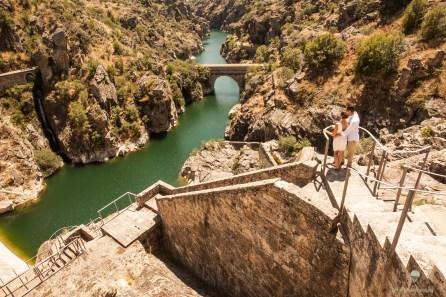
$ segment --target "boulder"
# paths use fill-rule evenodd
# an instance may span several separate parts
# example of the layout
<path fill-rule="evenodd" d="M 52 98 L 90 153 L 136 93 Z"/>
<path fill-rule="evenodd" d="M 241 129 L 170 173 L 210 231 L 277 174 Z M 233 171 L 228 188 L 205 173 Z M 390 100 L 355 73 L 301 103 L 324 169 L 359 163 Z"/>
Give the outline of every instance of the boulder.
<path fill-rule="evenodd" d="M 59 28 L 52 34 L 51 39 L 53 48 L 52 49 L 52 60 L 54 63 L 54 71 L 60 75 L 64 76 L 68 74 L 70 63 L 70 58 L 68 52 L 68 40 L 66 32 L 62 29 Z"/>
<path fill-rule="evenodd" d="M 100 64 L 96 69 L 95 75 L 90 82 L 90 92 L 93 96 L 96 99 L 103 109 L 110 111 L 111 107 L 118 104 L 117 93 L 115 86 L 111 80 L 105 68 Z"/>
<path fill-rule="evenodd" d="M 437 68 L 441 66 L 444 60 L 446 53 L 442 50 L 437 50 L 433 56 L 428 57 L 424 59 L 420 57 L 414 57 L 409 59 L 407 65 L 400 72 L 399 78 L 397 82 L 398 92 L 401 96 L 407 95 L 413 88 L 416 84 L 417 81 L 428 78 L 433 72 Z"/>
<path fill-rule="evenodd" d="M 135 29 L 139 22 L 139 20 L 138 16 L 134 15 L 124 15 L 120 20 L 121 25 L 125 28 L 127 29 L 131 29 L 131 30 Z"/>
<path fill-rule="evenodd" d="M 4 200 L 0 201 L 0 214 L 3 214 L 14 210 L 14 205 L 12 201 L 8 200 Z"/>
<path fill-rule="evenodd" d="M 138 106 L 142 117 L 149 132 L 156 133 L 166 132 L 176 125 L 178 118 L 178 114 L 169 82 L 155 75 L 145 75 L 139 79 L 137 83 L 138 87 L 135 95 L 135 99 Z"/>

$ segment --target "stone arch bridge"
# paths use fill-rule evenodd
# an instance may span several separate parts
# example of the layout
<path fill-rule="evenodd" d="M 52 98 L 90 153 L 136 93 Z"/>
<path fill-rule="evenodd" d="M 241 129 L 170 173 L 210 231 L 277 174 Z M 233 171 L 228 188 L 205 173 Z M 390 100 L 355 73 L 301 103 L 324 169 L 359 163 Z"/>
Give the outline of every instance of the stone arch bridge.
<path fill-rule="evenodd" d="M 210 75 L 209 79 L 208 84 L 205 88 L 205 93 L 208 94 L 214 93 L 214 86 L 216 81 L 219 77 L 226 76 L 230 77 L 236 81 L 241 92 L 245 86 L 245 77 L 247 72 L 249 68 L 255 68 L 264 67 L 264 64 L 201 64 L 201 66 L 205 67 L 210 70 Z"/>

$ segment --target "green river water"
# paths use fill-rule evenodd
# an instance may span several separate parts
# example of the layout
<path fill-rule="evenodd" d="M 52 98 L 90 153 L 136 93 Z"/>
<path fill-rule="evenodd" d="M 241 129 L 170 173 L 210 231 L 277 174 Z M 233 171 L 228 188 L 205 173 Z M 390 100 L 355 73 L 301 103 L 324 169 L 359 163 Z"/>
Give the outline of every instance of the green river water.
<path fill-rule="evenodd" d="M 163 180 L 176 186 L 179 172 L 184 162 L 194 148 L 199 148 L 203 141 L 215 138 L 223 138 L 229 110 L 239 101 L 239 91 L 236 82 L 229 78 L 223 77 L 217 80 L 215 87 L 216 91 L 215 96 L 208 96 L 204 101 L 187 106 L 186 111 L 180 118 L 178 126 L 164 137 L 157 139 L 152 139 L 148 145 L 140 151 L 111 161 L 106 164 L 77 167 L 68 165 L 59 172 L 47 180 L 47 189 L 42 193 L 40 201 L 36 204 L 14 213 L 0 218 L 0 240 L 18 255 L 23 258 L 28 258 L 36 254 L 38 247 L 57 230 L 62 227 L 86 223 L 92 218 L 97 217 L 97 210 L 125 192 L 138 193 L 158 180 Z M 226 36 L 223 32 L 212 32 L 209 38 L 205 42 L 205 51 L 197 57 L 197 63 L 208 63 L 221 64 L 226 63 L 219 53 L 220 47 Z"/>

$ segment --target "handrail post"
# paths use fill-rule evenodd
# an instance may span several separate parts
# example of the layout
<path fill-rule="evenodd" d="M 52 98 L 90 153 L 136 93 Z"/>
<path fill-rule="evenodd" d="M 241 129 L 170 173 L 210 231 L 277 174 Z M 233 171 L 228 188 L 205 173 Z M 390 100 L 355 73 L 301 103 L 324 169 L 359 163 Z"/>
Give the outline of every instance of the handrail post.
<path fill-rule="evenodd" d="M 374 161 L 373 158 L 374 160 L 374 154 L 376 146 L 376 142 L 374 141 L 373 140 L 372 150 L 371 148 L 371 153 L 369 155 L 369 160 L 366 174 L 365 181 L 367 182 L 369 174 L 370 174 L 371 166 Z"/>
<path fill-rule="evenodd" d="M 397 210 L 398 204 L 401 196 L 402 190 L 402 189 L 404 186 L 405 181 L 408 169 L 407 167 L 403 166 L 403 172 L 402 176 L 400 180 L 399 187 L 397 193 L 396 199 L 394 205 L 393 212 L 396 212 Z"/>
<path fill-rule="evenodd" d="M 385 151 L 385 155 L 383 164 L 379 178 L 379 181 L 382 181 L 384 177 L 384 174 L 387 163 L 388 153 L 386 152 Z M 381 186 L 381 182 L 380 184 L 379 182 L 377 190 L 379 190 Z"/>
<path fill-rule="evenodd" d="M 381 181 L 381 173 L 385 158 L 386 158 L 386 151 L 383 151 L 383 153 L 380 160 L 378 171 L 377 181 L 375 181 L 375 183 L 373 191 L 373 196 L 376 197 L 377 195 L 378 185 Z"/>
<path fill-rule="evenodd" d="M 323 175 L 327 174 L 326 173 L 327 163 L 328 154 L 329 150 L 330 139 L 328 139 L 330 138 L 326 139 L 325 152 L 323 166 Z M 325 136 L 325 133 L 324 134 Z"/>
<path fill-rule="evenodd" d="M 420 184 L 423 172 L 421 171 L 426 169 L 427 161 L 429 157 L 430 151 L 430 147 L 426 152 L 425 156 L 423 160 L 422 170 L 420 170 L 418 175 L 417 178 L 414 188 L 416 190 L 418 189 Z M 412 199 L 414 199 L 416 193 L 414 190 Z M 410 210 L 412 210 L 412 205 L 410 205 Z"/>
<path fill-rule="evenodd" d="M 413 200 L 414 195 L 414 191 L 415 190 L 411 189 L 406 199 L 404 207 L 402 212 L 400 218 L 391 246 L 391 251 L 395 251 L 406 219 L 410 207 L 411 207 Z"/>
<path fill-rule="evenodd" d="M 349 181 L 349 179 L 351 175 L 351 169 L 349 168 L 347 168 L 347 171 L 345 179 L 343 191 L 342 198 L 339 210 L 340 212 L 340 214 L 343 210 L 344 209 L 347 192 Z"/>

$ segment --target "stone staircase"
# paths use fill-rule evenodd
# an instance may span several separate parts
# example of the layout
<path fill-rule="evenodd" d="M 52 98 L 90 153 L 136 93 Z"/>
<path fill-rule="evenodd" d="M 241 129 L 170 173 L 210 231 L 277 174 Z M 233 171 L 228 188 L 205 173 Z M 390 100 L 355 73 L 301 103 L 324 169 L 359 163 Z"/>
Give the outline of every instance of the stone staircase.
<path fill-rule="evenodd" d="M 446 294 L 445 282 L 446 270 L 446 236 L 431 224 L 426 216 L 416 212 L 416 208 L 407 215 L 400 238 L 396 247 L 396 256 L 400 262 L 401 266 L 407 268 L 410 273 L 413 269 L 421 272 L 422 276 L 432 281 L 440 293 Z M 371 188 L 358 173 L 352 170 L 345 202 L 348 219 L 352 225 L 356 225 L 356 232 L 364 234 L 372 233 L 371 237 L 375 238 L 380 248 L 384 252 L 388 250 L 395 234 L 401 215 L 401 211 L 393 212 L 394 201 L 378 199 L 372 195 Z M 344 179 L 346 171 L 337 172 L 329 169 L 324 179 L 331 195 L 338 205 L 340 204 L 344 188 Z"/>
<path fill-rule="evenodd" d="M 73 239 L 65 245 L 61 247 L 51 247 L 49 254 L 50 256 L 38 262 L 27 270 L 4 284 L 0 288 L 0 297 L 21 297 L 27 295 L 32 290 L 41 284 L 52 276 L 75 260 L 86 251 L 85 250 L 84 240 L 78 237 Z"/>
<path fill-rule="evenodd" d="M 159 181 L 138 195 L 135 202 L 99 227 L 103 235 L 111 237 L 123 247 L 127 247 L 136 241 L 159 229 L 161 223 L 157 200 L 172 197 L 179 199 L 198 195 L 205 196 L 227 191 L 235 191 L 242 188 L 256 186 L 263 181 L 305 198 L 306 203 L 314 205 L 326 213 L 332 214 L 340 223 L 341 237 L 347 240 L 358 257 L 366 257 L 365 262 L 369 261 L 372 254 L 380 255 L 379 262 L 374 264 L 380 267 L 385 267 L 389 261 L 393 264 L 392 269 L 396 274 L 407 276 L 410 281 L 410 274 L 414 269 L 420 271 L 422 280 L 434 286 L 436 291 L 446 296 L 446 238 L 440 230 L 433 229 L 422 214 L 410 214 L 405 223 L 395 255 L 387 253 L 399 221 L 401 213 L 392 211 L 393 202 L 376 199 L 371 193 L 369 187 L 358 174 L 352 174 L 345 204 L 347 212 L 339 214 L 338 210 L 344 186 L 345 172 L 331 172 L 317 174 L 318 164 L 314 161 L 305 161 L 268 168 L 218 180 L 176 188 L 166 183 Z M 0 290 L 0 296 L 23 296 L 78 257 L 84 250 L 75 252 L 69 248 L 64 248 L 52 259 L 46 259 Z M 355 242 L 369 242 L 370 249 L 365 254 L 363 250 L 355 250 Z"/>

